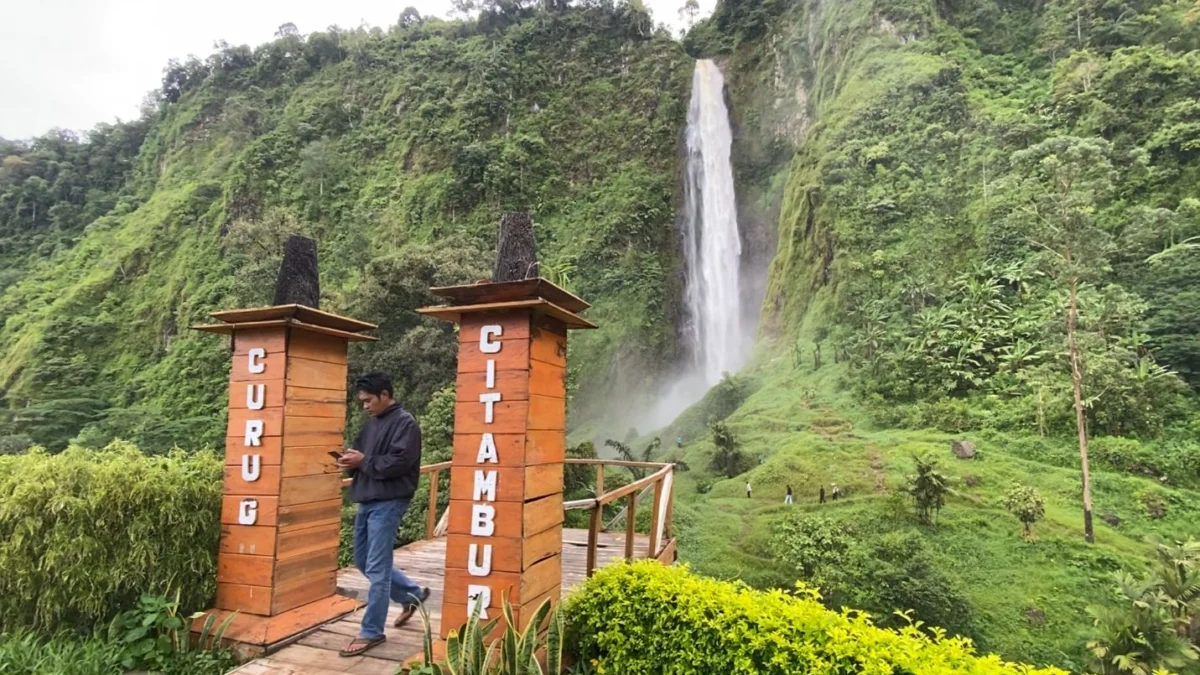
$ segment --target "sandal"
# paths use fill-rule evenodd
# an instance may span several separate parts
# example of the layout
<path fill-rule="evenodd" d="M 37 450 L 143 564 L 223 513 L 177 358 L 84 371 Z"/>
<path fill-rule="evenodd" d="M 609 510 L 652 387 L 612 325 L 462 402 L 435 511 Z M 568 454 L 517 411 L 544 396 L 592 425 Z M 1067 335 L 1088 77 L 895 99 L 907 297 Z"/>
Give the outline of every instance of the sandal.
<path fill-rule="evenodd" d="M 344 648 L 338 653 L 343 657 L 350 657 L 359 655 L 380 644 L 386 641 L 386 636 L 382 635 L 376 638 L 371 639 L 360 637 L 356 637 Z M 356 648 L 355 645 L 361 645 Z"/>
<path fill-rule="evenodd" d="M 416 612 L 419 606 L 425 602 L 430 596 L 431 592 L 430 588 L 426 587 L 422 589 L 420 598 L 414 603 L 405 605 L 404 609 L 394 622 L 393 626 L 397 628 L 404 626 Z"/>

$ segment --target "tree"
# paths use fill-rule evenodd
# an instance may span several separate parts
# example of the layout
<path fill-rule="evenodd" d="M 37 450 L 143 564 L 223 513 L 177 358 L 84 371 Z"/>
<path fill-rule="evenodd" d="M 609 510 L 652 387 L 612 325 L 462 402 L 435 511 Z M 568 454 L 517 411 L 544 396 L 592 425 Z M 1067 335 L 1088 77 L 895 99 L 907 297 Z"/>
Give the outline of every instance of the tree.
<path fill-rule="evenodd" d="M 918 516 L 922 523 L 930 525 L 936 524 L 936 516 L 944 505 L 945 497 L 949 490 L 949 479 L 937 469 L 937 460 L 926 457 L 914 455 L 913 458 L 916 464 L 917 474 L 908 477 L 909 487 L 906 491 L 913 497 L 917 510 Z"/>
<path fill-rule="evenodd" d="M 682 17 L 687 16 L 688 26 L 690 29 L 694 24 L 700 9 L 698 0 L 686 0 L 686 1 L 679 11 L 679 16 Z"/>
<path fill-rule="evenodd" d="M 729 428 L 722 421 L 717 421 L 710 424 L 710 429 L 716 449 L 711 462 L 712 469 L 731 479 L 748 469 L 748 460 L 740 448 L 740 442 Z"/>
<path fill-rule="evenodd" d="M 324 184 L 336 170 L 339 162 L 337 152 L 327 137 L 323 137 L 304 147 L 300 152 L 300 172 L 304 180 L 311 183 L 315 182 L 318 187 L 318 196 L 323 196 Z"/>
<path fill-rule="evenodd" d="M 419 25 L 423 20 L 418 10 L 414 7 L 408 5 L 402 12 L 399 18 L 399 25 L 404 28 L 407 28 L 415 25 Z"/>
<path fill-rule="evenodd" d="M 1018 178 L 1014 187 L 1021 203 L 1010 214 L 1029 241 L 1042 255 L 1048 275 L 1067 290 L 1065 326 L 1081 467 L 1085 541 L 1094 542 L 1092 505 L 1084 390 L 1084 374 L 1078 341 L 1079 287 L 1098 271 L 1106 268 L 1109 254 L 1109 237 L 1095 222 L 1095 211 L 1106 202 L 1112 189 L 1115 174 L 1110 158 L 1111 146 L 1103 139 L 1060 136 L 1051 138 L 1012 155 L 1012 165 Z"/>
<path fill-rule="evenodd" d="M 1044 501 L 1038 492 L 1033 488 L 1015 483 L 1006 494 L 1004 502 L 1005 508 L 1022 522 L 1024 527 L 1024 535 L 1027 539 L 1032 538 L 1032 524 L 1044 517 Z"/>
<path fill-rule="evenodd" d="M 605 440 L 605 445 L 614 449 L 621 460 L 631 462 L 639 461 L 642 462 L 650 462 L 653 452 L 661 446 L 661 438 L 655 437 L 651 441 L 643 450 L 640 456 L 636 456 L 629 444 L 611 439 Z M 641 467 L 626 467 L 633 476 L 635 480 L 643 478 L 647 473 L 646 469 Z M 636 431 L 633 436 L 636 437 Z"/>
<path fill-rule="evenodd" d="M 298 29 L 294 23 L 290 22 L 285 23 L 280 25 L 275 33 L 275 37 L 278 38 L 290 37 L 299 35 Z"/>

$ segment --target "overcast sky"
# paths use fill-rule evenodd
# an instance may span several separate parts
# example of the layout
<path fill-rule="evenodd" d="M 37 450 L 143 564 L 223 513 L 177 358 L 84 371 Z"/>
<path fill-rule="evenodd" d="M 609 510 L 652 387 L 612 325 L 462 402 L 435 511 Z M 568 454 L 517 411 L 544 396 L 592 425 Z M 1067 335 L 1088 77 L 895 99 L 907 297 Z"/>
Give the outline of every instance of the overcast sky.
<path fill-rule="evenodd" d="M 15 139 L 39 135 L 54 127 L 85 131 L 97 123 L 134 118 L 146 93 L 159 85 L 167 59 L 210 55 L 215 40 L 254 45 L 271 40 L 278 26 L 292 21 L 303 34 L 335 25 L 352 28 L 364 22 L 377 27 L 393 25 L 404 7 L 411 5 L 427 16 L 447 16 L 450 0 L 207 0 L 198 3 L 169 0 L 0 0 L 0 137 Z M 678 11 L 684 0 L 645 0 L 657 21 L 679 27 Z M 699 0 L 703 16 L 709 14 L 716 0 Z"/>

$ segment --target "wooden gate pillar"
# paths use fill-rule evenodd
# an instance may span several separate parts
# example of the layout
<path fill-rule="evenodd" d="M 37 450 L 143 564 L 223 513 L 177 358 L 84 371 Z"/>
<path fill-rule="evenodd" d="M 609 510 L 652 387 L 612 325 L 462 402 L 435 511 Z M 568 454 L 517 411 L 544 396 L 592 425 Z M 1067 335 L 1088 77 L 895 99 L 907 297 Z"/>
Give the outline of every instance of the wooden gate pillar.
<path fill-rule="evenodd" d="M 244 651 L 260 653 L 289 638 L 357 608 L 359 602 L 336 594 L 341 503 L 341 475 L 329 451 L 342 449 L 346 411 L 347 343 L 375 339 L 360 334 L 376 326 L 298 304 L 212 313 L 221 323 L 193 327 L 197 330 L 231 335 L 232 353 L 216 607 L 206 614 L 217 614 L 218 622 L 237 611 L 223 637 L 241 644 Z M 194 623 L 194 631 L 207 619 L 203 616 Z"/>
<path fill-rule="evenodd" d="M 523 627 L 535 608 L 545 600 L 559 601 L 562 578 L 563 475 L 566 438 L 566 350 L 568 329 L 596 327 L 578 315 L 588 304 L 544 279 L 534 279 L 432 289 L 433 293 L 450 300 L 450 305 L 420 309 L 422 314 L 456 322 L 460 325 L 453 453 L 441 627 L 442 639 L 466 622 L 477 597 L 481 599 L 486 616 L 498 617 L 505 598 L 512 606 L 518 627 Z"/>

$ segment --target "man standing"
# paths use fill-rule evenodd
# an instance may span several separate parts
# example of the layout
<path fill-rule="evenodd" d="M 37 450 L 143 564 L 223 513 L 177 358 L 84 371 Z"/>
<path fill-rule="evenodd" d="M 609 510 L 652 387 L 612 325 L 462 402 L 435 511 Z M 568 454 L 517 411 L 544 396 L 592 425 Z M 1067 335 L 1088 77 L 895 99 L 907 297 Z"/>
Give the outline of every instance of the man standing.
<path fill-rule="evenodd" d="M 819 492 L 819 503 L 822 504 L 826 503 L 826 493 L 823 484 L 821 484 Z"/>
<path fill-rule="evenodd" d="M 748 498 L 752 498 L 752 488 L 751 484 L 749 480 L 747 480 L 745 488 L 746 488 L 746 493 Z"/>
<path fill-rule="evenodd" d="M 417 421 L 393 399 L 394 391 L 391 377 L 387 373 L 374 372 L 361 376 L 355 384 L 358 398 L 370 418 L 356 439 L 353 447 L 340 456 L 337 464 L 352 476 L 350 499 L 359 505 L 354 527 L 353 553 L 355 565 L 369 580 L 367 604 L 359 634 L 339 653 L 343 656 L 358 655 L 387 640 L 384 631 L 390 601 L 400 603 L 405 609 L 393 625 L 402 626 L 429 596 L 430 590 L 416 585 L 401 571 L 393 567 L 393 554 L 398 527 L 420 480 L 421 434 Z"/>
<path fill-rule="evenodd" d="M 784 503 L 787 504 L 793 504 L 793 492 L 791 486 L 787 484 L 786 491 Z"/>

